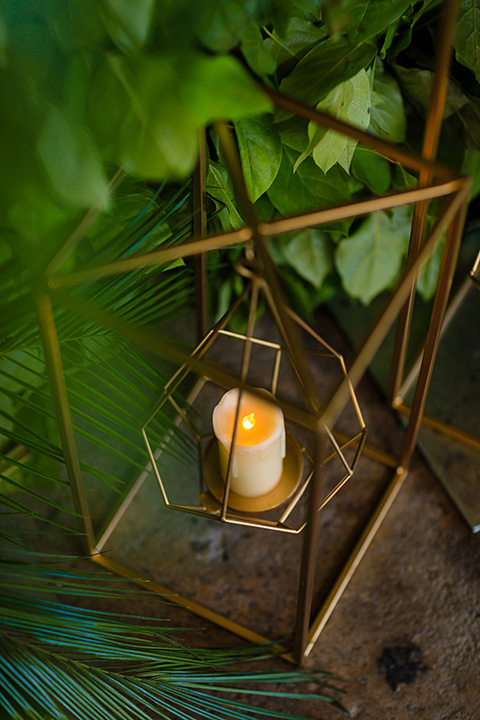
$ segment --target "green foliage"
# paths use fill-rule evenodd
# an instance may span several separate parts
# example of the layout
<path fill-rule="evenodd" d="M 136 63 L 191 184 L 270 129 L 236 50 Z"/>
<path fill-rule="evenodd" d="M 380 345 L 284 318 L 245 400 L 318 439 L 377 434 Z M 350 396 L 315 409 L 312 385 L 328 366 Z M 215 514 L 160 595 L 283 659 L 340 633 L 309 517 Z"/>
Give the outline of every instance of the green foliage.
<path fill-rule="evenodd" d="M 371 215 L 354 234 L 340 242 L 335 254 L 335 263 L 347 293 L 367 304 L 380 293 L 390 286 L 398 274 L 407 251 L 410 232 L 408 221 L 410 214 L 407 208 L 396 208 L 389 214 L 383 211 L 379 211 Z"/>
<path fill-rule="evenodd" d="M 462 0 L 459 5 L 454 43 L 455 51 L 457 60 L 471 70 L 475 75 L 478 82 L 480 82 L 480 5 L 477 0 Z"/>
<path fill-rule="evenodd" d="M 280 82 L 280 91 L 293 96 L 309 105 L 315 105 L 339 84 L 349 79 L 368 66 L 375 56 L 376 48 L 374 44 L 366 41 L 354 45 L 347 39 L 336 40 L 329 38 L 314 46 L 297 64 L 292 72 Z"/>
<path fill-rule="evenodd" d="M 296 270 L 299 275 L 310 283 L 318 290 L 322 285 L 324 280 L 333 269 L 331 253 L 330 242 L 328 235 L 317 230 L 313 229 L 307 229 L 298 233 L 292 238 L 286 241 L 283 246 L 283 253 L 285 258 L 291 266 Z"/>
<path fill-rule="evenodd" d="M 282 155 L 282 147 L 278 131 L 273 122 L 271 116 L 267 115 L 258 118 L 236 121 L 235 128 L 242 164 L 244 168 L 246 185 L 252 201 L 256 201 L 263 193 L 267 191 L 274 181 L 280 166 Z"/>
<path fill-rule="evenodd" d="M 355 76 L 338 85 L 321 101 L 316 106 L 317 110 L 327 113 L 338 119 L 365 131 L 370 123 L 371 99 L 370 83 L 366 70 L 360 70 Z M 316 163 L 326 174 L 337 161 L 348 173 L 357 142 L 345 136 L 328 129 L 321 127 L 311 121 L 308 126 L 309 146 L 296 161 L 295 170 L 310 153 Z"/>
<path fill-rule="evenodd" d="M 371 122 L 370 129 L 377 135 L 391 142 L 403 142 L 405 138 L 406 120 L 403 100 L 398 83 L 393 76 L 386 72 L 381 61 L 377 60 L 375 70 L 371 101 Z"/>
<path fill-rule="evenodd" d="M 40 720 L 47 718 L 84 720 L 94 717 L 104 720 L 150 717 L 193 719 L 197 717 L 237 718 L 243 720 L 260 716 L 273 717 L 267 709 L 231 697 L 238 692 L 253 696 L 294 698 L 298 700 L 322 700 L 338 708 L 343 707 L 327 693 L 334 688 L 327 673 L 308 674 L 300 671 L 239 670 L 236 666 L 268 657 L 272 650 L 267 646 L 250 646 L 188 649 L 176 636 L 182 632 L 150 618 L 74 607 L 58 597 L 67 595 L 134 599 L 141 591 L 119 587 L 120 578 L 67 567 L 75 558 L 45 555 L 17 550 L 9 553 L 1 560 L 0 607 L 2 655 L 0 662 L 0 699 L 7 717 Z M 276 712 L 274 717 L 296 720 L 290 713 Z M 278 690 L 279 683 L 292 685 L 294 690 Z M 316 692 L 304 689 L 306 682 L 314 683 Z"/>
<path fill-rule="evenodd" d="M 197 159 L 198 128 L 222 117 L 234 125 L 249 194 L 263 219 L 304 212 L 371 193 L 384 194 L 396 187 L 389 163 L 349 139 L 273 108 L 252 75 L 305 103 L 393 142 L 406 142 L 418 151 L 421 134 L 415 113 L 425 116 L 432 79 L 433 33 L 440 11 L 439 0 L 343 0 L 339 2 L 312 0 L 254 0 L 246 5 L 241 0 L 164 3 L 157 0 L 142 0 L 133 10 L 128 0 L 74 0 L 67 5 L 59 0 L 42 0 L 34 5 L 7 1 L 0 17 L 0 101 L 4 109 L 0 122 L 0 150 L 3 162 L 0 201 L 5 230 L 26 248 L 41 246 L 52 255 L 88 208 L 107 211 L 113 195 L 109 182 L 118 166 L 134 177 L 160 181 L 182 180 L 190 175 Z M 455 138 L 455 150 L 441 159 L 461 167 L 467 151 L 478 150 L 480 133 L 478 22 L 480 10 L 476 0 L 461 1 L 455 40 L 456 59 L 469 69 L 450 78 L 445 117 L 444 148 Z M 209 145 L 208 197 L 216 213 L 210 229 L 237 229 L 243 225 L 232 186 L 214 137 Z M 331 272 L 324 278 L 327 284 L 337 273 L 330 236 Z M 349 223 L 340 223 L 323 231 L 348 233 Z"/>

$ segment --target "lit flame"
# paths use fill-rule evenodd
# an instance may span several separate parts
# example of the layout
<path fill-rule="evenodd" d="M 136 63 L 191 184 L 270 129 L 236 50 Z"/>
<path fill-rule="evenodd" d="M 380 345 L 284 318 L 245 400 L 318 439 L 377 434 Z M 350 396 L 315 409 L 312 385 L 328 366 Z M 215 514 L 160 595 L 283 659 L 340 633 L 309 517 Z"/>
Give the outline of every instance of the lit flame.
<path fill-rule="evenodd" d="M 250 429 L 254 427 L 256 421 L 255 418 L 255 413 L 251 413 L 243 417 L 242 423 L 244 428 L 246 429 Z"/>

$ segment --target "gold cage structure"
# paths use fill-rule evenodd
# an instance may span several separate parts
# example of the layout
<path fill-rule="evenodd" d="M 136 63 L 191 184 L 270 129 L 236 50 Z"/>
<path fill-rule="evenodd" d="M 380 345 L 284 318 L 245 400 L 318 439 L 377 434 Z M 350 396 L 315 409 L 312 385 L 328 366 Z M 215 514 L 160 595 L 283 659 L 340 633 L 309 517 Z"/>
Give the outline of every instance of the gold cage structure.
<path fill-rule="evenodd" d="M 218 122 L 215 127 L 245 221 L 245 228 L 207 238 L 204 200 L 206 185 L 206 155 L 204 137 L 200 142 L 199 164 L 194 178 L 195 236 L 181 245 L 131 257 L 78 272 L 63 274 L 57 272 L 71 249 L 88 230 L 88 217 L 47 269 L 44 286 L 37 293 L 36 304 L 55 411 L 76 512 L 81 516 L 86 551 L 96 563 L 118 575 L 138 580 L 142 586 L 154 592 L 171 595 L 171 589 L 150 581 L 136 570 L 115 562 L 102 552 L 106 535 L 98 537 L 93 530 L 70 410 L 52 304 L 63 305 L 122 334 L 132 342 L 225 388 L 249 389 L 246 376 L 236 377 L 215 367 L 198 354 L 193 356 L 147 331 L 117 320 L 112 314 L 77 304 L 68 289 L 102 278 L 154 266 L 180 258 L 195 257 L 197 274 L 197 311 L 199 338 L 207 337 L 206 288 L 206 254 L 211 250 L 244 245 L 247 263 L 254 259 L 259 263 L 261 280 L 271 294 L 275 319 L 285 347 L 306 384 L 306 397 L 313 397 L 294 319 L 287 307 L 266 244 L 268 239 L 289 232 L 405 205 L 414 205 L 409 254 L 405 271 L 365 343 L 331 397 L 320 408 L 314 404 L 304 410 L 283 403 L 283 411 L 315 433 L 312 474 L 305 489 L 306 509 L 295 625 L 290 642 L 282 647 L 285 657 L 300 664 L 310 652 L 400 490 L 407 474 L 419 429 L 448 300 L 469 198 L 471 181 L 435 161 L 447 89 L 451 45 L 455 24 L 456 2 L 447 0 L 440 30 L 437 59 L 422 153 L 416 154 L 342 122 L 264 87 L 274 105 L 346 136 L 418 174 L 418 188 L 267 222 L 260 222 L 248 196 L 238 152 L 226 122 Z M 322 483 L 327 447 L 334 425 L 392 325 L 397 320 L 397 340 L 392 363 L 390 397 L 394 401 L 403 382 L 417 277 L 421 267 L 430 256 L 446 229 L 447 235 L 439 279 L 403 445 L 399 456 L 385 462 L 394 474 L 370 516 L 345 564 L 341 567 L 320 608 L 312 608 L 313 585 L 320 509 L 323 502 Z M 239 623 L 181 595 L 174 596 L 177 603 L 247 639 L 257 641 L 269 640 Z M 428 203 L 441 198 L 443 202 L 434 227 L 427 237 L 425 232 Z M 137 480 L 114 514 L 117 519 L 134 496 L 142 478 Z M 384 462 L 385 455 L 365 445 L 364 450 Z M 219 511 L 227 517 L 227 493 Z M 246 332 L 245 344 L 253 344 L 253 331 Z M 360 428 L 359 446 L 364 428 Z"/>
<path fill-rule="evenodd" d="M 225 328 L 244 296 L 228 311 L 215 328 L 210 331 L 166 385 L 161 397 L 152 415 L 142 428 L 142 432 L 163 499 L 168 508 L 206 517 L 226 523 L 257 527 L 298 535 L 305 527 L 308 521 L 303 517 L 296 525 L 290 522 L 290 516 L 307 490 L 313 476 L 314 459 L 307 447 L 296 440 L 294 433 L 287 431 L 284 467 L 279 483 L 268 493 L 259 497 L 248 498 L 231 491 L 228 473 L 226 482 L 222 482 L 218 460 L 217 444 L 211 432 L 201 433 L 194 426 L 186 411 L 173 397 L 175 391 L 191 372 L 196 360 L 201 359 L 215 343 L 226 337 L 236 341 L 242 358 L 240 381 L 247 380 L 252 346 L 262 351 L 268 348 L 274 356 L 267 391 L 273 403 L 278 397 L 278 384 L 282 360 L 289 350 L 285 346 L 253 336 L 253 319 L 257 311 L 259 290 L 262 280 L 253 274 L 247 334 L 234 333 Z M 148 427 L 156 415 L 169 403 L 180 422 L 192 435 L 197 445 L 200 473 L 199 504 L 195 506 L 171 502 L 158 464 L 161 448 L 155 448 L 149 437 Z M 322 461 L 322 467 L 336 458 L 341 475 L 333 488 L 321 499 L 318 510 L 322 509 L 337 493 L 353 475 L 366 438 L 366 426 L 353 388 L 349 382 L 344 358 L 292 311 L 288 309 L 288 315 L 294 323 L 308 334 L 316 346 L 303 351 L 303 356 L 320 355 L 337 363 L 343 378 L 349 383 L 350 401 L 359 430 L 350 437 L 336 433 L 326 426 L 322 429 L 329 447 Z M 314 413 L 299 413 L 297 408 L 281 402 L 285 419 L 309 429 L 313 433 L 321 405 L 311 396 L 315 409 Z M 213 383 L 213 379 L 207 373 L 197 381 L 191 395 L 198 399 L 206 383 Z M 261 518 L 258 514 L 277 509 L 286 505 L 276 520 Z M 299 368 L 292 365 L 298 380 L 298 393 L 304 392 L 305 384 Z M 352 460 L 348 460 L 344 454 L 347 449 L 354 450 Z M 230 457 L 234 452 L 236 443 L 232 442 Z M 249 387 L 249 392 L 256 393 L 256 388 Z M 233 463 L 229 461 L 230 472 Z"/>

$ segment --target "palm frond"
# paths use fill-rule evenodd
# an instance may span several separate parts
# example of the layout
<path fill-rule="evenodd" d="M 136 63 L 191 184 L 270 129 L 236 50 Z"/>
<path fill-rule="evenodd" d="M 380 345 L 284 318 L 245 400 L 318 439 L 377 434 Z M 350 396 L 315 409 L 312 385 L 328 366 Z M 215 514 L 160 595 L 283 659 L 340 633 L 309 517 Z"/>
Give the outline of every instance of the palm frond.
<path fill-rule="evenodd" d="M 296 720 L 301 717 L 252 705 L 228 696 L 240 693 L 256 697 L 325 701 L 341 709 L 341 704 L 324 690 L 337 690 L 329 673 L 309 674 L 299 671 L 230 670 L 232 663 L 251 662 L 271 656 L 271 647 L 249 645 L 220 648 L 188 648 L 178 639 L 179 629 L 164 626 L 160 620 L 75 607 L 47 596 L 52 594 L 118 597 L 117 578 L 72 569 L 65 563 L 74 559 L 14 550 L 0 561 L 4 581 L 0 583 L 0 632 L 3 654 L 0 664 L 0 692 L 7 715 L 13 718 L 43 718 L 45 712 L 50 718 L 88 720 L 95 717 L 111 720 L 115 718 L 144 718 L 147 708 L 159 717 L 193 719 L 199 717 L 236 718 L 240 720 L 262 716 Z M 297 686 L 313 682 L 317 685 L 318 692 L 279 690 L 279 684 Z"/>

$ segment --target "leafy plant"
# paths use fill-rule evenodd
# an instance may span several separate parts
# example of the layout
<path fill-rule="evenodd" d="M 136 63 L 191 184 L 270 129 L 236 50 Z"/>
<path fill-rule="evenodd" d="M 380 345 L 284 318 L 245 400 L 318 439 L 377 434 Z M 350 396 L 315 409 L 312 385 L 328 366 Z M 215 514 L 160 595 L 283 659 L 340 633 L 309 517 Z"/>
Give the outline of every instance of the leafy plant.
<path fill-rule="evenodd" d="M 263 26 L 264 46 L 276 63 L 275 71 L 263 72 L 263 82 L 310 105 L 390 141 L 406 144 L 419 153 L 433 76 L 436 28 L 442 8 L 441 2 L 366 2 L 345 0 L 340 3 L 294 3 L 285 27 Z M 348 138 L 278 110 L 255 119 L 255 127 L 261 129 L 246 152 L 244 127 L 252 121 L 244 120 L 234 126 L 249 191 L 261 220 L 269 220 L 277 215 L 288 216 L 365 196 L 414 187 L 417 178 Z M 396 281 L 406 255 L 411 214 L 401 211 L 352 223 L 339 223 L 321 229 L 321 234 L 309 230 L 309 241 L 304 231 L 274 240 L 270 244 L 292 302 L 301 313 L 309 315 L 315 305 L 340 292 L 367 305 Z M 480 151 L 477 128 L 480 87 L 478 83 L 479 52 L 476 4 L 471 1 L 460 3 L 455 50 L 446 104 L 444 128 L 440 148 L 440 159 L 460 171 L 477 174 Z M 417 289 L 426 301 L 434 292 L 439 265 L 437 260 L 424 270 Z M 230 191 L 227 213 L 217 215 L 223 228 L 240 228 L 241 222 L 232 207 L 234 200 Z M 217 279 L 220 297 L 231 293 L 232 277 L 227 273 Z M 222 158 L 216 155 L 217 170 L 221 172 Z"/>
<path fill-rule="evenodd" d="M 28 531 L 12 522 L 27 517 L 62 532 L 72 532 L 77 518 L 64 501 L 65 463 L 47 376 L 36 312 L 36 300 L 53 277 L 181 243 L 192 234 L 191 174 L 197 160 L 199 128 L 208 125 L 208 230 L 242 227 L 243 221 L 211 122 L 222 117 L 233 123 L 249 192 L 261 219 L 285 216 L 416 183 L 414 177 L 357 145 L 272 108 L 260 84 L 268 85 L 395 142 L 405 142 L 418 150 L 426 92 L 432 83 L 432 33 L 441 5 L 435 0 L 344 0 L 340 3 L 317 0 L 273 0 L 177 1 L 143 0 L 134 4 L 116 0 L 44 0 L 21 4 L 9 0 L 0 10 L 0 152 L 3 160 L 0 181 L 0 285 L 6 313 L 0 329 L 0 372 L 3 390 L 0 400 L 0 498 L 4 511 L 3 540 L 23 545 Z M 10 718 L 140 716 L 136 705 L 166 717 L 166 702 L 175 704 L 177 716 L 188 718 L 184 704 L 191 703 L 203 715 L 249 717 L 249 709 L 211 694 L 235 681 L 302 681 L 303 673 L 218 674 L 206 669 L 265 650 L 186 650 L 146 624 L 72 608 L 48 597 L 60 576 L 49 558 L 4 555 L 1 614 L 7 659 L 1 660 L 0 691 Z M 122 496 L 129 473 L 145 467 L 146 453 L 133 427 L 148 415 L 153 398 L 164 381 L 165 368 L 98 320 L 106 310 L 120 323 L 152 328 L 176 317 L 191 305 L 193 269 L 189 260 L 102 278 L 70 289 L 67 302 L 57 293 L 53 308 L 76 437 L 83 448 L 95 448 L 95 464 L 80 460 L 90 490 L 102 487 Z M 394 282 L 405 254 L 408 222 L 406 210 L 357 221 L 342 222 L 272 240 L 269 246 L 296 306 L 305 312 L 341 290 L 366 303 Z M 456 167 L 479 172 L 479 112 L 477 7 L 475 0 L 462 1 L 455 43 L 456 56 L 447 103 L 445 133 L 459 137 L 454 154 L 441 157 Z M 215 294 L 225 306 L 241 289 L 241 280 L 232 281 L 231 265 L 239 250 L 209 254 Z M 173 435 L 166 451 L 180 457 L 191 452 L 190 442 L 167 416 L 160 416 L 152 434 L 160 442 L 168 431 Z M 91 577 L 61 571 L 67 594 L 99 594 Z M 434 257 L 418 286 L 423 295 L 431 294 L 436 272 Z M 74 312 L 86 306 L 91 315 Z"/>

